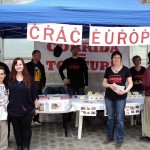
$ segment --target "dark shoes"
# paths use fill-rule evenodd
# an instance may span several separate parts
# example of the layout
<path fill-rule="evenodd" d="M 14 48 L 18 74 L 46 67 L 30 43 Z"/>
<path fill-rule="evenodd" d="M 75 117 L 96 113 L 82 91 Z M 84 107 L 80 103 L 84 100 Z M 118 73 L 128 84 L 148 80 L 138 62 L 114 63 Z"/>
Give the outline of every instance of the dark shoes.
<path fill-rule="evenodd" d="M 122 148 L 121 147 L 123 142 L 121 141 L 117 141 L 116 144 L 116 149 Z M 104 144 L 108 144 L 114 140 L 112 139 L 107 139 L 102 143 Z"/>
<path fill-rule="evenodd" d="M 17 149 L 15 150 L 22 150 L 23 149 L 22 146 L 17 146 Z"/>
<path fill-rule="evenodd" d="M 120 149 L 121 147 L 123 142 L 121 141 L 117 141 L 116 144 L 116 149 Z"/>
<path fill-rule="evenodd" d="M 104 144 L 108 144 L 114 140 L 112 139 L 107 139 L 102 143 Z"/>
<path fill-rule="evenodd" d="M 30 150 L 30 148 L 28 147 L 24 147 L 23 150 Z"/>
<path fill-rule="evenodd" d="M 139 139 L 139 140 L 150 143 L 150 137 L 145 136 L 141 136 Z"/>
<path fill-rule="evenodd" d="M 17 146 L 17 149 L 15 150 L 30 150 L 30 149 L 29 145 L 28 147 L 22 146 Z"/>

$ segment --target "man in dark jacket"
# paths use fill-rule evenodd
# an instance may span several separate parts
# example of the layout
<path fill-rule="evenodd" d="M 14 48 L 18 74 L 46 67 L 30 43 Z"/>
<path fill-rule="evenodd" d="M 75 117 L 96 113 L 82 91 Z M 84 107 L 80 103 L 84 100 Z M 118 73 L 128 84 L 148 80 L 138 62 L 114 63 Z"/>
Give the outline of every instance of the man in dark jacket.
<path fill-rule="evenodd" d="M 27 68 L 31 76 L 33 77 L 35 84 L 36 87 L 39 95 L 43 94 L 42 93 L 43 88 L 45 87 L 46 79 L 45 70 L 44 65 L 40 62 L 41 56 L 41 52 L 38 50 L 34 50 L 32 53 L 32 60 L 30 62 L 26 63 Z M 33 121 L 34 125 L 41 125 L 41 124 L 39 120 L 39 113 L 38 115 L 34 115 Z"/>

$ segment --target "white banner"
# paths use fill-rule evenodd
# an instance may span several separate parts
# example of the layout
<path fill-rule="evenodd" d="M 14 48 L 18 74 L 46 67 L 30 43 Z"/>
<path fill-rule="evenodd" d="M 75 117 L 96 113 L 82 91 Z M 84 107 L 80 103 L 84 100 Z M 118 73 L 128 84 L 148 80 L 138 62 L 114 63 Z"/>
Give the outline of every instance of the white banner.
<path fill-rule="evenodd" d="M 80 54 L 79 56 L 85 59 L 89 69 L 89 72 L 104 72 L 107 67 L 111 65 L 111 55 L 113 51 L 119 50 L 122 54 L 123 59 L 122 60 L 122 64 L 126 66 L 129 66 L 129 47 L 119 47 L 115 46 L 105 47 L 101 46 L 103 47 L 92 46 L 94 47 L 89 46 L 88 42 L 83 42 L 83 44 L 79 47 L 80 49 Z M 36 49 L 40 50 L 42 55 L 41 60 L 42 63 L 44 64 L 46 72 L 58 72 L 58 69 L 62 63 L 64 59 L 71 57 L 71 51 L 70 53 L 71 45 L 58 45 L 62 47 L 63 51 L 60 57 L 55 57 L 53 53 L 54 53 L 53 51 L 56 46 L 56 44 L 48 43 L 35 42 L 35 49 Z"/>
<path fill-rule="evenodd" d="M 36 41 L 48 42 L 53 43 L 67 44 L 74 45 L 81 45 L 82 43 L 82 27 L 81 25 L 77 25 L 59 24 L 48 24 L 44 23 L 46 24 L 28 24 L 27 27 L 27 40 Z"/>
<path fill-rule="evenodd" d="M 150 43 L 150 27 L 106 27 L 90 26 L 90 30 L 89 45 L 92 46 L 122 46 L 139 45 L 149 45 Z"/>

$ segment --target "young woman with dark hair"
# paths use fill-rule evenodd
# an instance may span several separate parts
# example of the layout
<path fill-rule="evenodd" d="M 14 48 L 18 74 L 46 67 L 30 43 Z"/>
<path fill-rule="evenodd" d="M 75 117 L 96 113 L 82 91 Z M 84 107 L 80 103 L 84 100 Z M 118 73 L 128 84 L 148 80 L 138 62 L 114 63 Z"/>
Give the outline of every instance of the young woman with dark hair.
<path fill-rule="evenodd" d="M 9 98 L 8 111 L 10 118 L 11 116 L 11 121 L 13 126 L 15 139 L 16 139 L 17 146 L 17 150 L 29 150 L 30 148 L 30 144 L 32 133 L 31 128 L 31 124 L 34 113 L 37 114 L 39 113 L 38 104 L 38 95 L 33 81 L 28 72 L 25 64 L 23 59 L 21 58 L 15 58 L 12 65 L 12 69 L 10 75 L 10 79 L 8 84 L 9 92 Z"/>
<path fill-rule="evenodd" d="M 114 137 L 114 130 L 115 118 L 116 120 L 116 140 L 117 140 L 116 144 L 116 148 L 119 149 L 122 145 L 124 137 L 124 111 L 126 103 L 127 92 L 131 89 L 133 85 L 130 71 L 127 67 L 122 65 L 121 63 L 122 59 L 122 54 L 118 51 L 116 51 L 112 53 L 111 58 L 112 62 L 112 66 L 108 67 L 105 72 L 103 83 L 103 85 L 106 89 L 105 97 L 105 101 L 107 113 L 107 139 L 102 143 L 107 144 L 113 141 Z M 126 80 L 128 83 L 127 87 L 122 90 L 117 90 L 116 88 L 116 84 L 120 86 L 125 86 L 126 84 Z"/>

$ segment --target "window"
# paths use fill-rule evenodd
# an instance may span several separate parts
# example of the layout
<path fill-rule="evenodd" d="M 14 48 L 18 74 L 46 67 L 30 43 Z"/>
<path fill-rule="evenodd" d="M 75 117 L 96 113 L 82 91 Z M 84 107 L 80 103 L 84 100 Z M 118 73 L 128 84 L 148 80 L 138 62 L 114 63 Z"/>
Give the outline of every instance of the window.
<path fill-rule="evenodd" d="M 14 58 L 19 57 L 23 58 L 25 61 L 26 62 L 30 60 L 31 60 L 32 54 L 33 49 L 34 51 L 34 42 L 32 41 L 28 41 L 25 39 L 4 39 L 4 49 L 3 53 L 4 57 L 2 58 L 4 58 L 4 62 L 10 67 Z"/>

